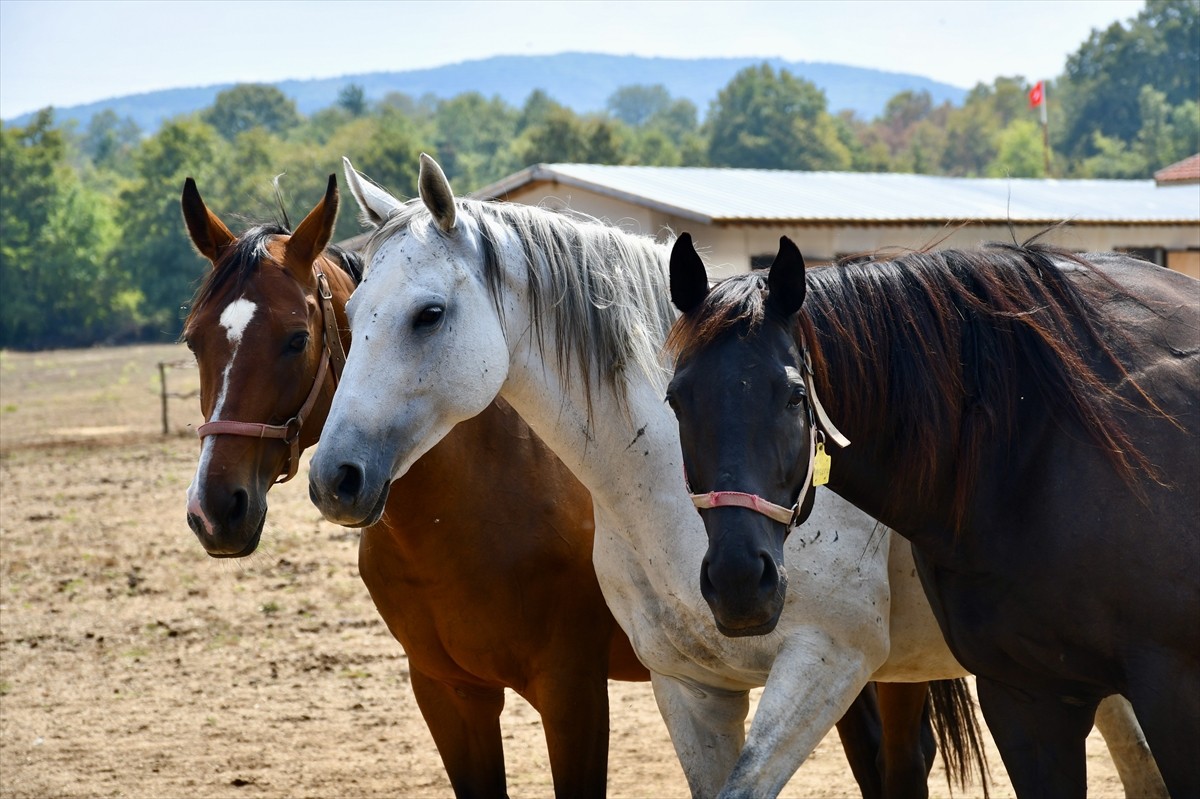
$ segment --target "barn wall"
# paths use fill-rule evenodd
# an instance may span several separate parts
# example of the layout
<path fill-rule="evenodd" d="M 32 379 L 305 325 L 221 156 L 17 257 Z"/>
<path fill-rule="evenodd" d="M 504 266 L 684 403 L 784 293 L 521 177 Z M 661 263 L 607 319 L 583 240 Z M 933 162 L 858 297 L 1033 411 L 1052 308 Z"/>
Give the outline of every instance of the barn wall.
<path fill-rule="evenodd" d="M 508 200 L 558 209 L 567 208 L 603 219 L 632 232 L 664 238 L 672 233 L 690 232 L 714 278 L 749 270 L 752 256 L 772 256 L 777 250 L 781 234 L 794 240 L 809 263 L 822 263 L 841 256 L 878 251 L 976 246 L 986 241 L 1024 241 L 1046 230 L 1041 226 L 974 225 L 954 228 L 932 225 L 903 226 L 862 224 L 794 225 L 706 225 L 580 188 L 556 184 L 537 184 L 513 191 Z M 1116 225 L 1075 226 L 1055 229 L 1045 234 L 1041 240 L 1075 251 L 1133 250 L 1178 270 L 1200 277 L 1200 226 Z"/>

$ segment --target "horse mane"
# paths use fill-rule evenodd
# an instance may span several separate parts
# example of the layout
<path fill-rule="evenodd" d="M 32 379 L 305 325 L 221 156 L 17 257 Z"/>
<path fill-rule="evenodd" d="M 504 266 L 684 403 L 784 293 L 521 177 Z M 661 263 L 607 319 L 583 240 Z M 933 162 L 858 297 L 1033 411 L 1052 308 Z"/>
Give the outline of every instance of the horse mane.
<path fill-rule="evenodd" d="M 279 235 L 290 235 L 291 231 L 280 223 L 263 223 L 251 227 L 244 232 L 228 247 L 223 251 L 202 281 L 194 295 L 189 313 L 184 325 L 185 331 L 192 321 L 198 310 L 223 291 L 228 284 L 233 283 L 235 291 L 240 291 L 263 259 L 271 259 L 267 246 L 272 237 Z"/>
<path fill-rule="evenodd" d="M 819 389 L 840 416 L 872 430 L 886 430 L 897 451 L 904 452 L 921 497 L 930 498 L 939 474 L 957 474 L 950 516 L 956 529 L 962 529 L 983 453 L 1015 434 L 1021 375 L 1030 377 L 1049 413 L 1077 422 L 1131 486 L 1140 471 L 1158 479 L 1154 467 L 1122 428 L 1117 413 L 1135 406 L 1115 388 L 1127 383 L 1152 412 L 1165 416 L 1128 373 L 1104 334 L 1105 322 L 1088 290 L 1066 278 L 1060 264 L 1088 270 L 1109 285 L 1110 281 L 1073 253 L 1044 245 L 992 244 L 979 249 L 912 252 L 890 260 L 856 262 L 808 270 L 808 292 L 792 331 L 798 343 L 808 343 Z M 751 333 L 766 319 L 766 271 L 729 278 L 713 287 L 700 310 L 677 321 L 667 341 L 672 351 L 684 356 L 732 331 Z M 1116 369 L 1122 380 L 1113 381 L 1100 374 L 1094 362 Z M 855 388 L 841 391 L 829 382 L 831 372 Z"/>
<path fill-rule="evenodd" d="M 240 291 L 264 260 L 272 260 L 268 245 L 274 236 L 289 236 L 293 233 L 286 225 L 276 222 L 254 225 L 241 234 L 232 245 L 225 249 L 200 284 L 193 298 L 188 316 L 184 325 L 185 331 L 198 310 L 224 291 L 232 282 L 234 291 Z M 362 259 L 360 255 L 331 244 L 324 250 L 351 278 L 354 285 L 358 285 L 362 277 Z"/>
<path fill-rule="evenodd" d="M 483 276 L 497 310 L 503 320 L 502 276 L 510 264 L 503 263 L 505 238 L 515 237 L 520 243 L 531 304 L 535 339 L 544 352 L 547 330 L 554 331 L 556 365 L 566 381 L 572 378 L 571 364 L 578 364 L 590 408 L 594 380 L 617 389 L 618 400 L 625 400 L 624 381 L 633 371 L 642 373 L 657 384 L 663 384 L 665 375 L 660 356 L 661 344 L 676 314 L 669 302 L 666 268 L 669 249 L 648 236 L 634 234 L 589 216 L 521 204 L 458 199 L 458 224 L 477 227 L 483 256 Z M 375 230 L 364 250 L 368 263 L 385 240 L 412 229 L 414 221 L 431 218 L 421 201 L 412 199 Z M 444 235 L 435 224 L 421 229 Z"/>

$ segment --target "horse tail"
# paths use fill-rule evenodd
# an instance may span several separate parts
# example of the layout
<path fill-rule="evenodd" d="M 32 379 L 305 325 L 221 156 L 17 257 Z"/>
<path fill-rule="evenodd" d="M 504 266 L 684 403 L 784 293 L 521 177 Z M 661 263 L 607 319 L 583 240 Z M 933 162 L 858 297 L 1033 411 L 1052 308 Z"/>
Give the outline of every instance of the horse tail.
<path fill-rule="evenodd" d="M 938 746 L 945 764 L 948 784 L 952 792 L 955 782 L 964 792 L 977 776 L 983 787 L 983 799 L 989 799 L 988 786 L 990 779 L 980 729 L 975 712 L 975 704 L 971 696 L 966 680 L 961 679 L 933 681 L 928 684 L 933 726 L 936 733 Z"/>

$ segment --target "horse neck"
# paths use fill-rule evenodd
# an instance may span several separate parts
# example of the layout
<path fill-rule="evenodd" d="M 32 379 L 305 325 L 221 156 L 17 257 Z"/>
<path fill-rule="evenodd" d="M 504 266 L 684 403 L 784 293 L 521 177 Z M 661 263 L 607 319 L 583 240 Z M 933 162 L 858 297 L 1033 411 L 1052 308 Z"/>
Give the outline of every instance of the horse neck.
<path fill-rule="evenodd" d="M 873 331 L 875 346 L 868 350 L 845 338 L 844 329 L 831 304 L 806 300 L 806 323 L 797 328 L 799 345 L 808 345 L 814 354 L 817 393 L 833 424 L 853 443 L 847 449 L 830 448 L 833 459 L 830 489 L 911 539 L 925 533 L 939 542 L 954 525 L 951 516 L 953 475 L 946 474 L 948 464 L 954 464 L 955 443 L 926 433 L 918 450 L 895 446 L 897 430 L 910 428 L 914 423 L 903 406 L 889 401 L 891 391 L 882 381 L 898 379 L 893 373 L 879 379 L 883 365 L 877 353 L 890 351 L 893 342 L 887 340 L 888 326 L 861 319 L 856 320 Z M 820 279 L 809 281 L 810 297 L 818 301 L 823 293 Z M 903 504 L 897 498 L 919 496 L 928 501 Z M 929 429 L 949 429 L 957 425 L 928 425 Z M 901 380 L 919 380 L 918 376 L 900 376 Z"/>
<path fill-rule="evenodd" d="M 589 395 L 580 379 L 572 375 L 570 381 L 536 352 L 530 352 L 518 350 L 502 395 L 589 489 L 598 502 L 614 508 L 642 491 L 661 485 L 675 489 L 690 514 L 694 514 L 684 492 L 677 424 L 663 401 L 661 391 L 646 378 L 634 377 L 621 399 L 612 387 L 594 385 Z"/>
<path fill-rule="evenodd" d="M 608 515 L 628 540 L 650 537 L 657 541 L 673 541 L 681 537 L 669 534 L 685 524 L 696 524 L 695 542 L 705 541 L 699 519 L 684 490 L 682 460 L 677 424 L 663 398 L 665 375 L 660 386 L 653 378 L 631 368 L 615 386 L 595 375 L 588 381 L 583 380 L 583 370 L 593 368 L 571 357 L 563 364 L 569 373 L 561 372 L 554 354 L 560 350 L 553 324 L 546 325 L 540 341 L 534 333 L 529 299 L 523 306 L 512 297 L 528 297 L 525 275 L 507 275 L 509 298 L 505 322 L 511 344 L 509 373 L 501 394 L 538 435 L 592 493 L 597 509 Z"/>

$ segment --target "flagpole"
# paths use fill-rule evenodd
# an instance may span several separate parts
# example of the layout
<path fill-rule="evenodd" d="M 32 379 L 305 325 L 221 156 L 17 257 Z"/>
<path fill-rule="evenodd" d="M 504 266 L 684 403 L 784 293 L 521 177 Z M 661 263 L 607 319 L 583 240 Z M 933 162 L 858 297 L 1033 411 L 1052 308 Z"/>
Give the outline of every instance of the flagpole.
<path fill-rule="evenodd" d="M 1051 177 L 1050 168 L 1050 154 L 1048 132 L 1048 113 L 1047 109 L 1048 101 L 1048 94 L 1046 82 L 1042 82 L 1041 111 L 1041 119 L 1043 135 L 1044 171 L 1047 178 Z"/>

